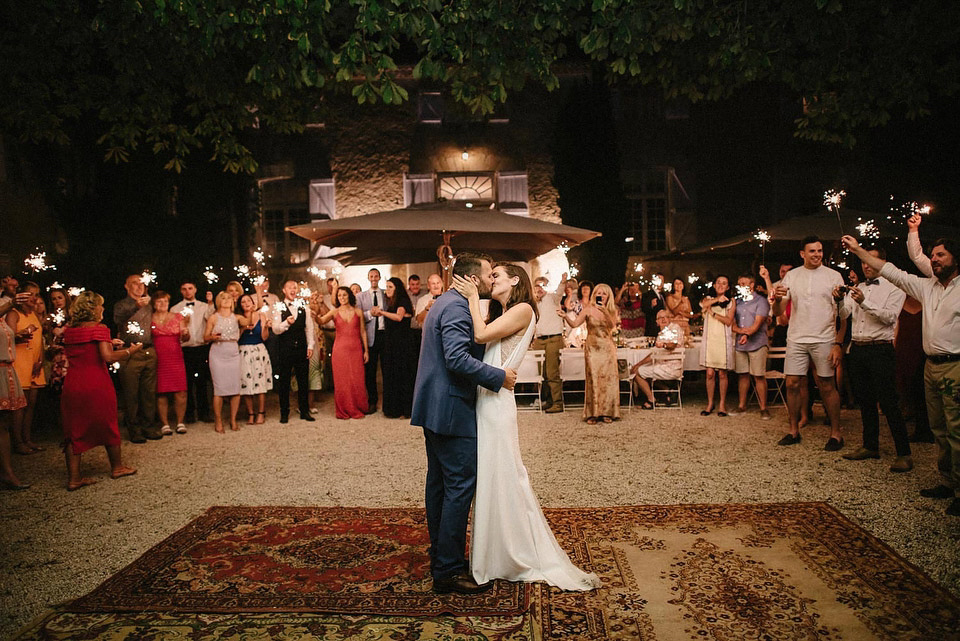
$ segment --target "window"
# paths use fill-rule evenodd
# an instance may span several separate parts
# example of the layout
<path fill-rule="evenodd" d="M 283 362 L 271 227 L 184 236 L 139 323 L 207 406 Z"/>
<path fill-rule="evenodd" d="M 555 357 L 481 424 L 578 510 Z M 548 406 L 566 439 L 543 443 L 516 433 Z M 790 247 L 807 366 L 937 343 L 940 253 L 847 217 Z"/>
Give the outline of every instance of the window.
<path fill-rule="evenodd" d="M 494 199 L 493 184 L 493 176 L 489 173 L 477 173 L 473 174 L 439 174 L 439 196 L 451 200 L 485 200 L 489 201 Z"/>
<path fill-rule="evenodd" d="M 667 236 L 669 201 L 669 191 L 667 181 L 670 170 L 662 168 L 652 168 L 645 171 L 638 184 L 634 185 L 632 190 L 628 187 L 627 191 L 626 212 L 631 224 L 632 250 L 639 253 L 651 253 L 669 250 Z"/>
<path fill-rule="evenodd" d="M 320 220 L 333 219 L 337 217 L 336 212 L 335 186 L 333 178 L 311 179 L 309 187 L 309 212 L 312 221 Z"/>
<path fill-rule="evenodd" d="M 310 244 L 308 240 L 286 231 L 286 227 L 296 225 L 305 224 L 311 221 L 309 210 L 298 205 L 287 207 L 274 207 L 263 211 L 263 228 L 266 253 L 291 264 L 300 264 L 310 259 Z"/>
<path fill-rule="evenodd" d="M 419 122 L 429 124 L 441 124 L 443 120 L 444 109 L 442 96 L 440 92 L 422 92 L 418 94 L 418 118 Z"/>
<path fill-rule="evenodd" d="M 497 191 L 499 208 L 506 213 L 518 215 L 529 215 L 528 177 L 526 172 L 500 172 L 498 177 Z"/>
<path fill-rule="evenodd" d="M 435 201 L 435 178 L 433 174 L 404 174 L 403 181 L 404 208 L 412 205 L 424 203 L 430 203 Z"/>

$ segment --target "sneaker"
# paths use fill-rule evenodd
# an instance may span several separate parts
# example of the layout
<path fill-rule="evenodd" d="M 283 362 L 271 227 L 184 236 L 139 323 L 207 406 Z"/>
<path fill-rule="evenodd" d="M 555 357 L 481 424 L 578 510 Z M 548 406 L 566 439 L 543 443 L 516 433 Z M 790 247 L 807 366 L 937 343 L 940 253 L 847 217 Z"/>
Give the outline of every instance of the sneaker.
<path fill-rule="evenodd" d="M 314 408 L 310 408 L 309 413 L 312 414 L 317 414 L 319 413 L 319 409 L 315 407 Z"/>
<path fill-rule="evenodd" d="M 896 458 L 895 462 L 889 468 L 891 472 L 900 473 L 910 472 L 913 468 L 912 458 L 908 456 L 901 456 Z"/>
<path fill-rule="evenodd" d="M 187 433 L 187 429 L 185 425 L 186 424 L 181 423 L 176 426 L 176 432 L 179 434 L 185 434 Z"/>
<path fill-rule="evenodd" d="M 564 409 L 563 405 L 554 403 L 550 406 L 543 411 L 549 414 L 559 413 L 563 413 Z"/>
<path fill-rule="evenodd" d="M 791 434 L 788 434 L 778 441 L 777 445 L 782 446 L 787 446 L 801 443 L 801 437 L 800 433 L 795 436 Z"/>
<path fill-rule="evenodd" d="M 169 424 L 164 424 L 161 428 L 160 432 L 162 436 L 168 436 L 173 435 L 173 431 Z"/>
<path fill-rule="evenodd" d="M 877 451 L 862 447 L 852 453 L 842 455 L 843 459 L 857 461 L 869 459 L 879 459 L 881 455 Z"/>
<path fill-rule="evenodd" d="M 760 414 L 761 420 L 771 420 L 771 415 L 768 409 L 761 409 Z"/>
<path fill-rule="evenodd" d="M 736 407 L 727 412 L 728 415 L 733 416 L 739 415 L 747 413 L 747 408 Z"/>

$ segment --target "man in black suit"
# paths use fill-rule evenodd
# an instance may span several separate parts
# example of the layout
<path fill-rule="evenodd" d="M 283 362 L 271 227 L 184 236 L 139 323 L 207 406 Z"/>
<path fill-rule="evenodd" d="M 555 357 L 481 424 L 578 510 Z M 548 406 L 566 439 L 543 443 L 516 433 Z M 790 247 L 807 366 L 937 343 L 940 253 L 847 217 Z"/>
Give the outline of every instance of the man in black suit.
<path fill-rule="evenodd" d="M 278 339 L 279 364 L 278 377 L 276 384 L 280 403 L 280 423 L 287 423 L 289 419 L 289 397 L 291 374 L 291 369 L 297 379 L 298 406 L 301 420 L 311 422 L 315 420 L 309 412 L 308 394 L 309 384 L 308 378 L 309 360 L 314 350 L 314 324 L 305 302 L 298 299 L 299 285 L 294 280 L 287 280 L 284 284 L 282 290 L 284 297 L 279 306 L 280 310 L 274 309 L 272 328 Z"/>
<path fill-rule="evenodd" d="M 658 333 L 658 326 L 656 320 L 658 312 L 666 308 L 663 290 L 664 277 L 662 273 L 655 273 L 651 279 L 651 289 L 644 293 L 641 300 L 641 307 L 645 317 L 645 335 L 656 337 Z"/>

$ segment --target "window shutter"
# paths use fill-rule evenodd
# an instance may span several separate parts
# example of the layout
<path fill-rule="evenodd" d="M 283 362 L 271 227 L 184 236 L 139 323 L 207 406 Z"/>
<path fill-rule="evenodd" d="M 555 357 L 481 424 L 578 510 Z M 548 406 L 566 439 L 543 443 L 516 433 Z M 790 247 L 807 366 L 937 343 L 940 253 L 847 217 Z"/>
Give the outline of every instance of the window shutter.
<path fill-rule="evenodd" d="M 333 219 L 337 218 L 335 200 L 335 186 L 333 178 L 311 179 L 309 187 L 309 211 L 311 220 Z"/>
<path fill-rule="evenodd" d="M 529 215 L 528 177 L 526 172 L 501 172 L 498 177 L 498 184 L 497 193 L 500 209 L 506 213 L 518 215 Z"/>
<path fill-rule="evenodd" d="M 408 207 L 417 204 L 435 202 L 435 183 L 433 174 L 404 174 L 403 183 L 404 207 Z"/>

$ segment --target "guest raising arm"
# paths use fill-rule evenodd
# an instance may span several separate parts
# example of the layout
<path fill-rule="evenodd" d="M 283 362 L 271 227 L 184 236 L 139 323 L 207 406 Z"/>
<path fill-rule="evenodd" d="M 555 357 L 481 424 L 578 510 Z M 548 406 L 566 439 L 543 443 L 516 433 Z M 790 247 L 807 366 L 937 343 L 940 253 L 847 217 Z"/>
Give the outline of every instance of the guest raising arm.
<path fill-rule="evenodd" d="M 571 313 L 567 315 L 568 321 L 573 328 L 586 324 L 587 330 L 587 337 L 584 343 L 585 377 L 585 404 L 582 418 L 589 424 L 596 424 L 599 419 L 608 424 L 620 418 L 619 399 L 619 379 L 616 348 L 612 335 L 613 330 L 618 326 L 619 318 L 610 286 L 603 283 L 596 285 L 593 296 L 588 300 L 579 314 L 570 320 Z"/>

